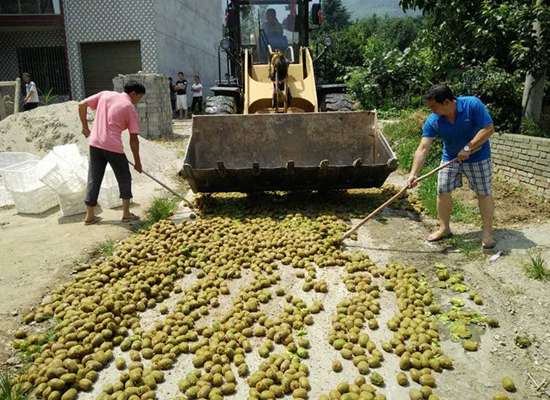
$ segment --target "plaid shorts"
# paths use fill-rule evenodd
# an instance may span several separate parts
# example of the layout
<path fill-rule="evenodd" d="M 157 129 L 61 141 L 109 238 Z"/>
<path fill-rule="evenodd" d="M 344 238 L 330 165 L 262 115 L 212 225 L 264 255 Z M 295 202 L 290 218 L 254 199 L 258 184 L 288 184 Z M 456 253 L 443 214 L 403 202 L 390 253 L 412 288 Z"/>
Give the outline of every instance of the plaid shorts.
<path fill-rule="evenodd" d="M 452 163 L 447 167 L 439 171 L 438 176 L 438 193 L 450 193 L 455 189 L 462 186 L 463 173 L 467 177 L 471 190 L 480 195 L 491 195 L 492 169 L 492 162 L 490 158 L 482 161 L 469 163 L 465 163 L 457 161 Z"/>

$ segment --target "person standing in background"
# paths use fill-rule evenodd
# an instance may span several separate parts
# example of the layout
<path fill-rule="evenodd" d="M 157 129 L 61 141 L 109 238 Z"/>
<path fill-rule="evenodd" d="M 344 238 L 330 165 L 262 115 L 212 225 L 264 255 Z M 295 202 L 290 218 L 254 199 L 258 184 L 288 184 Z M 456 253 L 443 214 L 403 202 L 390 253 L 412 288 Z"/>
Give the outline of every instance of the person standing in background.
<path fill-rule="evenodd" d="M 186 80 L 183 72 L 178 72 L 178 79 L 175 84 L 176 94 L 176 109 L 179 113 L 179 119 L 188 118 L 187 92 L 188 81 Z"/>
<path fill-rule="evenodd" d="M 194 82 L 191 89 L 192 91 L 192 101 L 191 112 L 194 114 L 202 114 L 203 94 L 203 86 L 200 79 L 199 75 L 195 73 L 194 78 Z"/>
<path fill-rule="evenodd" d="M 175 86 L 173 82 L 173 78 L 172 77 L 168 77 L 169 81 L 170 99 L 172 111 L 172 117 L 176 116 L 175 115 L 176 107 L 176 93 Z"/>
<path fill-rule="evenodd" d="M 25 94 L 24 103 L 23 107 L 25 111 L 31 110 L 37 108 L 39 104 L 39 100 L 38 91 L 36 84 L 32 81 L 30 73 L 24 72 L 22 75 L 25 86 Z"/>

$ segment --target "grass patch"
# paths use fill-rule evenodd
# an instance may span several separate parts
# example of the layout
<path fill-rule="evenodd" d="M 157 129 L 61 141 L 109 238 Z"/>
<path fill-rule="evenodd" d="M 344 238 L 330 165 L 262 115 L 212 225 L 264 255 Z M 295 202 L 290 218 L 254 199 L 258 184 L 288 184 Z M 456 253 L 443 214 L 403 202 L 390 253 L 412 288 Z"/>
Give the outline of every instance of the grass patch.
<path fill-rule="evenodd" d="M 156 223 L 162 220 L 169 218 L 173 214 L 177 207 L 178 202 L 177 199 L 170 197 L 158 197 L 153 199 L 153 201 L 146 214 L 146 220 L 142 228 L 147 228 Z"/>
<path fill-rule="evenodd" d="M 526 263 L 525 268 L 526 273 L 528 277 L 535 280 L 544 281 L 550 281 L 550 271 L 546 269 L 546 263 L 540 251 L 538 252 L 532 252 L 529 254 L 530 260 Z"/>
<path fill-rule="evenodd" d="M 30 395 L 30 391 L 25 392 L 20 389 L 15 383 L 12 375 L 8 372 L 0 372 L 0 400 L 28 400 Z"/>
<path fill-rule="evenodd" d="M 481 244 L 478 238 L 472 235 L 454 235 L 448 239 L 447 238 L 447 243 L 455 249 L 459 251 L 467 257 L 472 258 L 477 258 L 483 254 Z"/>
<path fill-rule="evenodd" d="M 99 244 L 98 248 L 98 252 L 104 257 L 108 257 L 113 255 L 116 242 L 111 239 L 109 239 Z"/>
<path fill-rule="evenodd" d="M 57 318 L 53 318 L 48 321 L 47 331 L 29 333 L 24 339 L 15 339 L 12 343 L 13 348 L 15 349 L 20 360 L 28 367 L 40 354 L 48 344 L 58 339 L 58 336 L 56 328 L 60 322 Z M 0 400 L 4 400 L 1 396 Z"/>
<path fill-rule="evenodd" d="M 414 154 L 420 142 L 422 129 L 423 124 L 428 115 L 425 111 L 406 111 L 401 114 L 399 122 L 388 124 L 384 127 L 384 134 L 391 143 L 393 148 L 396 153 L 399 160 L 400 167 L 404 172 L 409 172 L 412 166 L 414 158 Z M 437 174 L 420 183 L 418 189 L 418 196 L 427 214 L 434 218 L 437 218 Z M 476 209 L 469 206 L 454 198 L 452 216 L 455 221 L 473 223 L 479 221 L 479 216 Z M 432 146 L 432 150 L 428 156 L 421 174 L 424 174 L 439 166 L 442 149 L 442 143 L 437 139 Z"/>

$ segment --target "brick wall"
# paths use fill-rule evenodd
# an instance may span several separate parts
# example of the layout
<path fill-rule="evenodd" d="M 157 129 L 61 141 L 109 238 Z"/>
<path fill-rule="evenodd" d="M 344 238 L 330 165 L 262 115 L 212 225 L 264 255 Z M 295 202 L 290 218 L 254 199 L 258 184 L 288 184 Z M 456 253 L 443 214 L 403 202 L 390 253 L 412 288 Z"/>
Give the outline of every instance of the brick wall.
<path fill-rule="evenodd" d="M 155 74 L 132 74 L 130 75 L 120 75 L 113 79 L 114 90 L 122 92 L 126 82 L 130 80 L 134 80 L 143 84 L 146 89 L 146 94 L 136 107 L 140 118 L 140 135 L 149 139 L 157 139 L 161 137 L 168 137 L 172 136 L 172 111 L 170 99 L 169 85 L 168 78 L 164 76 Z"/>
<path fill-rule="evenodd" d="M 512 182 L 521 184 L 532 190 L 541 194 L 546 198 L 550 198 L 550 139 L 533 137 L 514 134 L 501 134 L 495 135 L 492 139 L 492 148 L 495 170 Z"/>

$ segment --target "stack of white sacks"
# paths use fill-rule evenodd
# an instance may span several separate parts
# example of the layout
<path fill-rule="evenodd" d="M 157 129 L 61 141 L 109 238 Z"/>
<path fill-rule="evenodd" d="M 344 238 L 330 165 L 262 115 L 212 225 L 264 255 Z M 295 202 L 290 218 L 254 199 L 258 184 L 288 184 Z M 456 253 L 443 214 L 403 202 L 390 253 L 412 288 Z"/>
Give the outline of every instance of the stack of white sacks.
<path fill-rule="evenodd" d="M 32 157 L 20 163 L 4 167 L 0 163 L 0 174 L 8 194 L 12 198 L 17 211 L 24 214 L 39 214 L 59 205 L 62 217 L 71 216 L 85 212 L 85 206 L 84 202 L 88 169 L 88 161 L 86 157 L 81 155 L 76 144 L 56 146 L 41 160 Z M 107 166 L 98 201 L 103 208 L 115 208 L 121 205 L 117 181 L 111 168 Z M 7 153 L 0 153 L 0 160 L 8 158 Z M 0 186 L 0 199 L 2 190 Z"/>

